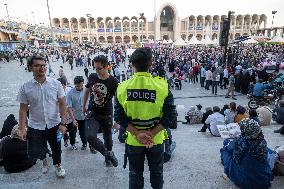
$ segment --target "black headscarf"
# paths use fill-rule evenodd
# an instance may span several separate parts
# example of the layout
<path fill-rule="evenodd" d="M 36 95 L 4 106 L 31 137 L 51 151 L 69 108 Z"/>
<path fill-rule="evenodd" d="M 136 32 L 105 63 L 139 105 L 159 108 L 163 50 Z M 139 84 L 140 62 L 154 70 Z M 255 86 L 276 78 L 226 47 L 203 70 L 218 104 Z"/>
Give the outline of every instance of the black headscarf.
<path fill-rule="evenodd" d="M 12 114 L 10 114 L 6 119 L 4 122 L 2 130 L 0 134 L 0 139 L 11 134 L 11 132 L 14 126 L 18 124 L 18 122 L 16 120 L 14 115 Z"/>
<path fill-rule="evenodd" d="M 242 120 L 240 123 L 241 136 L 237 139 L 235 147 L 233 154 L 233 160 L 237 163 L 239 163 L 242 159 L 245 153 L 249 154 L 252 158 L 265 162 L 267 159 L 267 152 L 268 152 L 267 148 L 267 144 L 264 138 L 264 136 L 261 129 L 259 124 L 255 120 L 247 118 L 247 119 Z"/>

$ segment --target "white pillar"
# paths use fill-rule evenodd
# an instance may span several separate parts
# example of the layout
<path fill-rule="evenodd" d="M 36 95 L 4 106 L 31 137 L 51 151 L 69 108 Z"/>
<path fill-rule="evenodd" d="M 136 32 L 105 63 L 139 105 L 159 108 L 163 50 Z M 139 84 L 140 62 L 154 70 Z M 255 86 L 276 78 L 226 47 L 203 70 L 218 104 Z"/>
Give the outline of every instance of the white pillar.
<path fill-rule="evenodd" d="M 105 42 L 107 42 L 106 28 L 106 23 L 104 22 L 103 21 L 104 25 L 104 34 Z"/>
<path fill-rule="evenodd" d="M 249 29 L 249 35 L 253 34 L 251 32 L 251 28 L 252 16 L 250 16 Z"/>
<path fill-rule="evenodd" d="M 90 30 L 89 26 L 90 28 L 89 19 L 88 17 L 87 22 L 87 29 L 88 41 L 92 41 L 90 39 Z"/>
<path fill-rule="evenodd" d="M 233 39 L 235 39 L 236 29 L 237 24 L 237 20 L 235 16 L 234 23 L 235 23 L 233 33 Z"/>
<path fill-rule="evenodd" d="M 81 26 L 80 22 L 78 22 L 78 26 L 79 38 L 79 43 L 82 43 L 82 39 L 80 38 L 82 38 L 81 31 Z"/>
<path fill-rule="evenodd" d="M 221 25 L 220 16 L 218 21 L 217 22 L 218 28 L 217 35 L 218 40 L 220 36 L 220 23 Z"/>
<path fill-rule="evenodd" d="M 159 25 L 160 27 L 160 18 L 159 20 L 156 16 L 155 21 L 155 26 L 154 26 L 156 30 L 156 40 L 160 40 L 161 38 L 160 29 Z"/>
<path fill-rule="evenodd" d="M 120 21 L 121 25 L 121 29 L 122 39 L 122 44 L 124 41 L 124 37 L 123 24 L 122 20 Z"/>
<path fill-rule="evenodd" d="M 244 17 L 242 17 L 242 22 L 241 31 L 241 35 L 243 35 L 244 27 Z"/>
<path fill-rule="evenodd" d="M 177 17 L 176 20 L 176 22 L 174 30 L 174 34 L 173 38 L 175 39 L 171 39 L 174 41 L 178 39 L 181 35 L 180 32 L 181 34 L 180 30 L 181 26 L 180 28 L 181 24 L 180 25 L 181 21 L 179 17 Z"/>
<path fill-rule="evenodd" d="M 196 38 L 196 27 L 197 23 L 196 25 L 196 19 L 193 24 L 194 30 L 194 35 Z"/>
<path fill-rule="evenodd" d="M 203 19 L 202 24 L 202 40 L 204 37 L 204 31 L 205 23 L 205 19 Z"/>
<path fill-rule="evenodd" d="M 149 38 L 148 29 L 148 23 L 146 19 L 145 24 L 146 29 L 145 27 L 146 33 L 147 40 Z"/>
<path fill-rule="evenodd" d="M 131 29 L 132 29 L 131 23 L 131 19 L 129 23 L 129 30 L 130 28 L 129 32 L 130 36 L 130 41 L 132 41 L 132 33 Z"/>
<path fill-rule="evenodd" d="M 186 27 L 186 39 L 188 39 L 189 31 L 188 32 L 189 28 L 189 18 L 187 18 Z"/>
<path fill-rule="evenodd" d="M 138 39 L 140 42 L 140 23 L 138 18 Z M 143 24 L 142 27 L 143 29 Z"/>
<path fill-rule="evenodd" d="M 70 35 L 71 38 L 70 41 L 74 40 L 73 39 L 73 29 L 71 23 L 71 21 L 69 21 L 69 25 Z"/>
<path fill-rule="evenodd" d="M 100 41 L 98 39 L 98 24 L 96 20 L 95 23 L 96 31 L 95 29 L 96 37 L 96 42 Z"/>

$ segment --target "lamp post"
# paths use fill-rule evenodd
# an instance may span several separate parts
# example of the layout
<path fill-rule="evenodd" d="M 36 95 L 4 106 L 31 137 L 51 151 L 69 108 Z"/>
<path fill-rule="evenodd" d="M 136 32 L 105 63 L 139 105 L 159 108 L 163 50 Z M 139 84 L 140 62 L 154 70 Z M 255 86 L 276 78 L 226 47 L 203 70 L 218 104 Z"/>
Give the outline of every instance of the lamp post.
<path fill-rule="evenodd" d="M 227 62 L 228 64 L 227 59 L 227 51 L 229 39 L 230 31 L 231 19 L 231 15 L 232 15 L 236 12 L 230 11 L 228 13 L 228 27 L 226 32 L 225 45 L 225 50 L 223 59 L 225 64 L 226 64 L 226 68 L 227 66 Z"/>
<path fill-rule="evenodd" d="M 143 38 L 144 38 L 143 34 L 143 30 L 144 20 L 142 19 L 143 20 L 142 25 L 142 29 L 141 36 L 142 34 L 141 42 L 143 42 Z M 141 19 L 142 18 L 144 17 L 144 13 L 139 13 Z M 138 28 L 139 26 L 139 18 L 138 20 Z"/>
<path fill-rule="evenodd" d="M 47 7 L 49 19 L 51 31 L 51 43 L 53 47 L 53 29 L 51 19 L 50 11 L 49 4 L 49 0 L 46 0 L 47 4 Z"/>
<path fill-rule="evenodd" d="M 275 15 L 277 12 L 278 11 L 272 11 L 273 18 L 272 19 L 271 32 L 271 34 L 272 32 L 271 37 L 273 37 L 273 32 L 274 34 L 273 28 Z"/>
<path fill-rule="evenodd" d="M 88 41 L 90 41 L 90 20 L 91 14 L 86 14 L 87 18 L 88 18 L 87 23 L 87 30 L 88 32 L 87 31 L 88 37 Z"/>
<path fill-rule="evenodd" d="M 8 10 L 8 4 L 6 2 L 4 5 L 6 8 L 6 12 L 9 23 L 10 22 L 10 18 Z"/>

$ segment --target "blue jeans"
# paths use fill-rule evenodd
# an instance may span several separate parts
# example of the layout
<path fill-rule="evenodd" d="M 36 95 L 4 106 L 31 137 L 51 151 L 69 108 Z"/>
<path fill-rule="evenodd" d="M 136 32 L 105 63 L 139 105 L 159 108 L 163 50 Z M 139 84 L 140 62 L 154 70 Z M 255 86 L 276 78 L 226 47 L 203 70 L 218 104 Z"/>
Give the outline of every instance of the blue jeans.
<path fill-rule="evenodd" d="M 145 156 L 147 157 L 149 169 L 150 171 L 150 179 L 151 187 L 154 189 L 162 189 L 163 187 L 163 174 L 164 152 L 164 146 L 165 145 L 161 144 L 160 145 L 156 145 L 153 147 L 149 149 L 143 146 L 133 146 L 127 145 L 127 154 L 129 162 L 129 189 L 143 189 L 144 187 L 144 176 L 143 178 L 144 166 Z"/>

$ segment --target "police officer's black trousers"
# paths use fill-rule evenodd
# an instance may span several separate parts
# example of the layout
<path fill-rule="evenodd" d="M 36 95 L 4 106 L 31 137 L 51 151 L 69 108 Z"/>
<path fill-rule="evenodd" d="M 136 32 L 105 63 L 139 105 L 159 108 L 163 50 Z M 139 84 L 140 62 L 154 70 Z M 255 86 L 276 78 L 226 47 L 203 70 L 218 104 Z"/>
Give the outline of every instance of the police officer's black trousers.
<path fill-rule="evenodd" d="M 132 146 L 128 145 L 127 148 L 127 153 L 129 161 L 129 189 L 143 189 L 144 187 L 144 176 L 143 178 L 144 166 L 145 156 L 147 157 L 149 169 L 150 171 L 150 182 L 153 189 L 162 189 L 163 187 L 163 174 L 164 152 L 164 144 L 160 144 L 148 149 L 145 147 L 136 146 Z"/>

